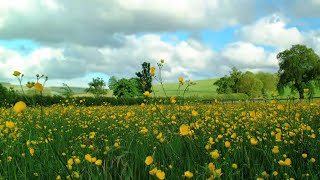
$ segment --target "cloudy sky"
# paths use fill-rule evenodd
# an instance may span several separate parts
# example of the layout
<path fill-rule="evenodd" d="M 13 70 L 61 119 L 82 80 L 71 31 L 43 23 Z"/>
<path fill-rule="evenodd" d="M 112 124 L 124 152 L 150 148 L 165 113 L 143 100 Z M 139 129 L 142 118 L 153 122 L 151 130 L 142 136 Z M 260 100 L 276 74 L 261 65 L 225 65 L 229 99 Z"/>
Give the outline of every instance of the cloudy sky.
<path fill-rule="evenodd" d="M 276 72 L 278 68 L 277 53 L 289 48 L 294 44 L 304 44 L 314 49 L 320 55 L 320 0 L 0 0 L 0 82 L 14 82 L 11 73 L 15 70 L 23 72 L 28 79 L 39 73 L 49 76 L 49 85 L 60 85 L 66 83 L 72 86 L 85 86 L 94 77 L 102 77 L 107 81 L 109 77 L 113 75 L 119 78 L 127 78 L 135 76 L 135 72 L 141 70 L 141 63 L 146 61 L 154 65 L 161 59 L 166 59 L 163 74 L 165 82 L 176 82 L 180 75 L 186 79 L 196 80 L 221 77 L 227 74 L 233 66 L 242 70 Z"/>

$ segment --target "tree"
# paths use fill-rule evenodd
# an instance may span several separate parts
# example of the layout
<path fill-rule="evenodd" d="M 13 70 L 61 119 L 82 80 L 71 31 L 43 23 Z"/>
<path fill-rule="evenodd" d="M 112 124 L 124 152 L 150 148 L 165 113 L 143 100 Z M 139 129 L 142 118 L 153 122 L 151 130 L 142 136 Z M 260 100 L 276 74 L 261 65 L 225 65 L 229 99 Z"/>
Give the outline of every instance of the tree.
<path fill-rule="evenodd" d="M 69 98 L 73 96 L 74 94 L 74 92 L 72 90 L 67 84 L 63 83 L 62 82 L 63 86 L 63 87 L 60 88 L 63 90 L 62 95 Z"/>
<path fill-rule="evenodd" d="M 115 76 L 114 76 L 110 77 L 110 78 L 108 82 L 108 86 L 110 90 L 114 90 L 114 87 L 117 82 L 117 80 Z"/>
<path fill-rule="evenodd" d="M 232 83 L 231 88 L 234 93 L 238 93 L 239 91 L 239 83 L 241 78 L 243 74 L 242 72 L 235 67 L 233 67 L 231 73 L 230 71 L 230 76 L 233 82 L 233 85 Z"/>
<path fill-rule="evenodd" d="M 150 63 L 144 62 L 142 65 L 142 70 L 141 72 L 137 72 L 136 74 L 139 79 L 140 87 L 143 92 L 148 91 L 151 93 L 152 91 L 152 77 L 150 71 Z"/>
<path fill-rule="evenodd" d="M 216 91 L 220 94 L 228 94 L 233 92 L 232 87 L 234 86 L 234 82 L 231 77 L 226 76 L 224 77 L 223 77 L 216 81 L 213 85 L 219 86 L 218 87 Z"/>
<path fill-rule="evenodd" d="M 230 71 L 230 76 L 226 76 L 221 78 L 212 85 L 214 85 L 218 86 L 217 91 L 219 94 L 228 93 L 238 93 L 239 91 L 239 83 L 241 78 L 243 74 L 242 72 L 235 67 L 234 68 L 233 66 L 232 71 Z"/>
<path fill-rule="evenodd" d="M 94 78 L 93 77 L 92 82 L 88 83 L 89 86 L 90 87 L 86 89 L 86 92 L 92 93 L 95 97 L 100 97 L 102 95 L 106 94 L 106 92 L 105 88 L 106 84 L 104 80 L 103 79 L 98 77 L 99 78 Z"/>
<path fill-rule="evenodd" d="M 268 73 L 262 72 L 260 72 L 256 74 L 256 77 L 261 80 L 262 84 L 263 82 L 262 94 L 266 94 L 268 92 L 276 90 L 277 85 L 278 81 L 278 76 L 275 74 Z"/>
<path fill-rule="evenodd" d="M 261 94 L 263 86 L 263 84 L 260 79 L 259 79 L 251 72 L 247 71 L 241 78 L 239 82 L 239 92 L 245 93 L 246 94 L 250 97 L 255 97 Z"/>
<path fill-rule="evenodd" d="M 142 95 L 142 92 L 140 88 L 140 82 L 138 78 L 134 78 L 128 79 L 123 78 L 121 79 L 115 83 L 113 91 L 113 94 L 118 97 L 133 97 Z"/>
<path fill-rule="evenodd" d="M 291 89 L 291 91 L 297 90 L 299 94 L 300 99 L 304 99 L 304 89 L 314 90 L 312 81 L 318 83 L 320 79 L 319 80 L 320 70 L 320 59 L 318 55 L 310 48 L 308 48 L 304 45 L 293 45 L 290 50 L 286 50 L 281 52 L 276 56 L 279 61 L 279 81 L 277 87 L 280 94 L 283 94 L 285 86 L 289 86 Z"/>

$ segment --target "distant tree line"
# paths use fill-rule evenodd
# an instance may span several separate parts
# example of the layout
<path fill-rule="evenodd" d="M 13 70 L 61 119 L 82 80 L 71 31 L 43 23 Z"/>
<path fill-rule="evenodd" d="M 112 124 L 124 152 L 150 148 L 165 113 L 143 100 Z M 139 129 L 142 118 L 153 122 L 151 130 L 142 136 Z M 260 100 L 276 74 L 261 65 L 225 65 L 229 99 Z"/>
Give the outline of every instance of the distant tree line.
<path fill-rule="evenodd" d="M 279 69 L 277 74 L 261 72 L 255 74 L 249 71 L 244 73 L 234 67 L 228 76 L 223 77 L 214 83 L 214 85 L 218 86 L 217 91 L 219 94 L 240 93 L 244 93 L 251 97 L 257 97 L 262 95 L 266 95 L 271 91 L 278 90 L 279 94 L 283 94 L 286 87 L 290 88 L 292 93 L 297 92 L 300 99 L 304 99 L 306 94 L 311 98 L 315 93 L 315 88 L 320 86 L 320 57 L 314 52 L 312 48 L 308 48 L 304 45 L 297 45 L 293 45 L 291 49 L 281 52 L 276 56 L 279 61 Z"/>
<path fill-rule="evenodd" d="M 128 78 L 130 79 L 124 78 L 118 80 L 115 76 L 110 77 L 108 84 L 109 90 L 113 90 L 113 95 L 119 97 L 123 97 L 127 98 L 132 97 L 141 97 L 145 91 L 149 91 L 151 94 L 152 90 L 151 88 L 152 86 L 152 78 L 150 70 L 150 63 L 146 62 L 142 63 L 142 68 L 141 72 L 136 72 L 136 77 Z M 105 81 L 101 78 L 94 78 L 93 77 L 92 82 L 88 83 L 89 87 L 87 90 L 87 92 L 93 93 L 95 97 L 99 97 L 107 93 L 106 87 L 105 89 L 106 85 Z"/>
<path fill-rule="evenodd" d="M 275 74 L 268 73 L 262 72 L 255 74 L 249 71 L 247 71 L 244 73 L 239 70 L 235 67 L 233 67 L 231 72 L 230 70 L 230 76 L 226 76 L 221 78 L 214 83 L 214 85 L 218 86 L 217 91 L 220 94 L 240 93 L 244 93 L 251 97 L 256 97 L 261 95 L 265 95 L 271 92 L 272 91 L 276 90 L 278 80 L 278 76 Z"/>
<path fill-rule="evenodd" d="M 315 88 L 320 87 L 320 57 L 314 52 L 312 48 L 309 48 L 304 45 L 293 45 L 290 49 L 280 52 L 277 56 L 279 63 L 279 68 L 278 73 L 272 74 L 273 73 L 262 72 L 254 73 L 249 71 L 243 72 L 235 67 L 230 71 L 229 75 L 222 77 L 213 84 L 219 87 L 217 89 L 218 94 L 225 94 L 242 93 L 251 98 L 265 96 L 269 95 L 273 91 L 277 91 L 281 94 L 283 94 L 285 88 L 290 88 L 292 93 L 297 92 L 299 95 L 300 99 L 304 99 L 306 95 L 311 98 L 315 93 Z M 150 63 L 145 62 L 141 64 L 142 70 L 135 73 L 136 77 L 118 79 L 114 76 L 110 77 L 108 84 L 101 78 L 93 78 L 91 82 L 87 85 L 89 86 L 86 91 L 93 94 L 95 98 L 101 98 L 108 92 L 107 87 L 112 90 L 114 96 L 123 98 L 142 97 L 144 92 L 147 91 L 152 92 L 152 72 L 154 76 L 154 70 L 150 67 Z M 19 94 L 12 89 L 8 90 L 8 89 L 0 85 L 0 99 L 8 99 L 16 97 Z M 61 88 L 64 96 L 68 98 L 72 97 L 74 93 L 70 87 L 65 83 Z M 5 103 L 3 100 L 1 103 Z"/>

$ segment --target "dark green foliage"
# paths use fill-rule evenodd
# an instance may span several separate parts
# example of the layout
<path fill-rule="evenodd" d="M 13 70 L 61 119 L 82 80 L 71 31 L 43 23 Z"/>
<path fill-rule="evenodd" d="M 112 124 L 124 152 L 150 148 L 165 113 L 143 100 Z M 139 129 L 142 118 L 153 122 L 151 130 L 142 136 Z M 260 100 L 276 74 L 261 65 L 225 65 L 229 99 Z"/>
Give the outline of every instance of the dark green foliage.
<path fill-rule="evenodd" d="M 7 89 L 8 88 L 5 88 L 1 83 L 0 86 L 0 105 L 3 106 L 4 106 L 7 100 L 8 94 L 9 93 Z"/>
<path fill-rule="evenodd" d="M 252 98 L 257 96 L 260 95 L 261 95 L 262 91 L 263 85 L 262 81 L 255 76 L 256 75 L 251 72 L 247 71 L 241 78 L 239 84 L 239 92 L 245 93 L 246 94 L 250 97 Z"/>
<path fill-rule="evenodd" d="M 228 94 L 233 92 L 232 87 L 234 86 L 234 82 L 232 78 L 227 76 L 226 76 L 224 77 L 223 77 L 218 80 L 213 84 L 217 86 L 218 86 L 217 91 L 220 94 Z"/>
<path fill-rule="evenodd" d="M 106 94 L 106 92 L 105 88 L 106 84 L 104 80 L 103 79 L 98 77 L 99 78 L 94 78 L 93 77 L 92 82 L 88 83 L 89 87 L 86 91 L 91 93 L 96 97 L 100 97 L 102 95 Z"/>
<path fill-rule="evenodd" d="M 117 80 L 115 76 L 114 76 L 110 77 L 110 78 L 108 82 L 108 86 L 110 90 L 114 90 L 115 86 L 117 82 Z"/>
<path fill-rule="evenodd" d="M 140 88 L 143 92 L 148 91 L 151 93 L 152 91 L 152 77 L 150 71 L 150 63 L 144 62 L 142 65 L 142 70 L 141 72 L 137 72 L 136 74 L 139 79 L 140 87 Z"/>
<path fill-rule="evenodd" d="M 230 70 L 230 76 L 226 76 L 221 78 L 217 81 L 213 84 L 217 86 L 218 86 L 217 91 L 220 95 L 221 94 L 238 93 L 239 91 L 239 83 L 242 76 L 242 72 L 235 67 L 233 67 L 231 72 Z"/>
<path fill-rule="evenodd" d="M 239 86 L 240 80 L 243 74 L 242 72 L 235 67 L 233 67 L 231 72 L 230 73 L 230 78 L 232 79 L 233 83 L 231 86 L 232 92 L 234 93 L 238 93 L 239 91 Z"/>
<path fill-rule="evenodd" d="M 114 84 L 113 88 L 113 94 L 118 97 L 132 97 L 141 96 L 143 92 L 141 91 L 140 86 L 140 81 L 138 78 L 134 78 L 128 79 L 122 78 Z"/>
<path fill-rule="evenodd" d="M 286 86 L 290 87 L 292 91 L 296 90 L 299 94 L 300 99 L 304 99 L 304 89 L 308 89 L 313 92 L 314 86 L 312 82 L 313 81 L 317 83 L 319 82 L 320 68 L 320 59 L 318 55 L 314 52 L 312 48 L 308 48 L 304 45 L 293 45 L 291 49 L 281 52 L 276 56 L 279 61 L 279 69 L 278 73 L 280 78 L 277 87 L 278 91 L 282 94 Z"/>

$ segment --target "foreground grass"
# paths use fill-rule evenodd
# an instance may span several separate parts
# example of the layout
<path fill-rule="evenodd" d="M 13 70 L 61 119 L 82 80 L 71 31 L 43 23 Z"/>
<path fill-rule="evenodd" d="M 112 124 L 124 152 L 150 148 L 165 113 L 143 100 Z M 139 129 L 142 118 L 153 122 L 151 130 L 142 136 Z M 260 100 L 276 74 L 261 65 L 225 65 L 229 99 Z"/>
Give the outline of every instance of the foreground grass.
<path fill-rule="evenodd" d="M 20 114 L 15 113 L 12 109 L 0 109 L 0 179 L 77 179 L 163 179 L 165 173 L 165 179 L 183 179 L 192 176 L 185 171 L 190 171 L 194 179 L 256 179 L 260 178 L 269 179 L 287 179 L 291 178 L 300 179 L 320 179 L 319 153 L 320 149 L 319 128 L 320 113 L 319 109 L 320 103 L 296 102 L 281 104 L 279 102 L 265 103 L 214 104 L 210 105 L 192 104 L 181 106 L 175 104 L 169 105 L 163 105 L 159 102 L 147 102 L 139 106 L 124 106 L 112 107 L 106 106 L 92 107 L 56 105 L 48 108 L 29 108 Z M 152 156 L 153 161 L 149 166 L 145 162 L 147 156 Z"/>

